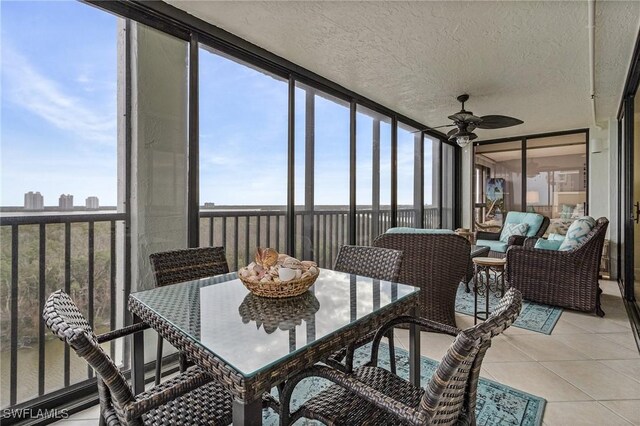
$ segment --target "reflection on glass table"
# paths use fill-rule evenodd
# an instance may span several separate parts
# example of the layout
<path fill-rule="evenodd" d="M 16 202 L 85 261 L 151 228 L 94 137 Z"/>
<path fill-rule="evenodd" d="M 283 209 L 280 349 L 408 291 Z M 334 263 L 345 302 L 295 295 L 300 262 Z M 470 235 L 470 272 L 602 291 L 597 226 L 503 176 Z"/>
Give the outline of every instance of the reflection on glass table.
<path fill-rule="evenodd" d="M 272 299 L 256 296 L 250 293 L 246 295 L 238 310 L 244 324 L 255 322 L 257 330 L 262 326 L 267 334 L 271 334 L 278 329 L 285 331 L 295 330 L 296 327 L 301 325 L 303 320 L 310 324 L 314 319 L 314 315 L 320 307 L 319 300 L 310 292 L 308 291 L 301 295 L 296 297 L 280 299 Z"/>

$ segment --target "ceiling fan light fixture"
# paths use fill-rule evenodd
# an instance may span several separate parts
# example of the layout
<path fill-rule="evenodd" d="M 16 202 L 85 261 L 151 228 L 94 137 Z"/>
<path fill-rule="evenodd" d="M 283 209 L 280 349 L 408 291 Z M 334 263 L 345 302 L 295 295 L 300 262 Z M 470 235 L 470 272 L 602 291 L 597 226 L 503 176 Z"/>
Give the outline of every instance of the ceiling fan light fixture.
<path fill-rule="evenodd" d="M 468 135 L 462 135 L 456 137 L 456 143 L 462 148 L 466 147 L 470 142 L 471 141 Z"/>
<path fill-rule="evenodd" d="M 450 140 L 455 140 L 456 143 L 462 148 L 466 147 L 473 140 L 477 138 L 477 135 L 471 132 L 465 131 L 460 131 L 450 137 Z"/>

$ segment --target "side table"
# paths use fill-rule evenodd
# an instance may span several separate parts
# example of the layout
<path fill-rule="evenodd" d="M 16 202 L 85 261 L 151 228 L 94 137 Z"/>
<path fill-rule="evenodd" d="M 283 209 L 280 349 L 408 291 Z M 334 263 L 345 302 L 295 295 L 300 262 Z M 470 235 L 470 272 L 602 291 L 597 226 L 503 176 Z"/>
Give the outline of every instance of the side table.
<path fill-rule="evenodd" d="M 494 274 L 496 285 L 496 291 L 500 291 L 501 298 L 504 295 L 505 289 L 504 270 L 505 272 L 506 259 L 493 258 L 489 257 L 473 257 L 472 261 L 474 265 L 473 288 L 474 296 L 474 326 L 478 319 L 485 320 L 489 317 L 489 299 L 491 291 L 491 274 Z M 485 295 L 485 311 L 478 311 L 477 305 L 479 296 Z"/>
<path fill-rule="evenodd" d="M 490 248 L 486 246 L 471 245 L 470 256 L 469 264 L 467 273 L 465 277 L 465 289 L 466 293 L 470 292 L 469 284 L 474 274 L 474 265 L 471 260 L 476 257 L 486 256 L 490 253 Z"/>

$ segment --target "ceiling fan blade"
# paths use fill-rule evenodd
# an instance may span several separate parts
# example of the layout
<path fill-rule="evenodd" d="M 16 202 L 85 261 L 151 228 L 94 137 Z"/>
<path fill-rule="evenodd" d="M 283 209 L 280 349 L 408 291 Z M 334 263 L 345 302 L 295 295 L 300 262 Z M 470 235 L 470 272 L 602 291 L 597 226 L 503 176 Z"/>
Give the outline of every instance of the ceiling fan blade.
<path fill-rule="evenodd" d="M 433 130 L 448 127 L 452 127 L 456 125 L 454 124 L 447 124 L 449 125 L 444 125 L 433 127 L 428 127 L 424 130 L 417 130 L 410 133 L 418 133 L 427 130 Z"/>
<path fill-rule="evenodd" d="M 521 120 L 511 117 L 499 115 L 489 115 L 481 117 L 481 122 L 475 124 L 477 127 L 483 129 L 493 129 L 509 127 L 521 124 L 524 124 Z"/>
<path fill-rule="evenodd" d="M 458 128 L 454 128 L 456 129 L 453 129 L 447 133 L 447 137 L 451 137 L 455 135 L 457 132 L 458 134 L 459 129 Z"/>
<path fill-rule="evenodd" d="M 450 119 L 457 122 L 473 123 L 477 123 L 482 121 L 482 118 L 478 117 L 474 115 L 470 112 L 465 111 L 461 111 L 457 113 L 448 117 Z"/>

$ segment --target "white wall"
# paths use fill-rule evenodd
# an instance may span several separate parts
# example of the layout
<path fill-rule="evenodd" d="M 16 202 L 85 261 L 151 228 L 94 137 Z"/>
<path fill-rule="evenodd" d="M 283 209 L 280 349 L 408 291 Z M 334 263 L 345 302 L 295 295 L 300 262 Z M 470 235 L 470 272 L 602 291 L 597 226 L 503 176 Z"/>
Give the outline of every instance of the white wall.
<path fill-rule="evenodd" d="M 132 291 L 150 288 L 155 285 L 151 274 L 149 255 L 156 252 L 187 247 L 187 241 L 187 131 L 188 127 L 187 112 L 188 90 L 187 43 L 140 24 L 132 23 L 131 39 L 131 76 L 132 128 L 131 185 Z"/>
<path fill-rule="evenodd" d="M 461 217 L 462 227 L 470 229 L 472 228 L 473 220 L 473 194 L 472 190 L 473 186 L 473 146 L 470 144 L 462 150 L 461 171 L 461 180 L 462 184 L 461 187 L 462 213 Z"/>
<path fill-rule="evenodd" d="M 611 192 L 610 177 L 610 147 L 608 123 L 604 122 L 601 128 L 593 127 L 589 128 L 589 192 L 588 196 L 589 210 L 589 215 L 595 218 L 604 217 L 610 218 L 610 201 L 609 197 Z"/>
<path fill-rule="evenodd" d="M 130 224 L 131 246 L 131 292 L 155 287 L 148 256 L 156 252 L 187 247 L 187 175 L 188 121 L 187 117 L 188 85 L 187 43 L 137 23 L 132 23 L 129 38 L 131 49 L 131 145 L 131 220 Z M 145 333 L 145 362 L 155 361 L 156 357 L 156 333 L 148 329 Z M 168 344 L 164 344 L 164 355 L 176 351 Z"/>

